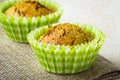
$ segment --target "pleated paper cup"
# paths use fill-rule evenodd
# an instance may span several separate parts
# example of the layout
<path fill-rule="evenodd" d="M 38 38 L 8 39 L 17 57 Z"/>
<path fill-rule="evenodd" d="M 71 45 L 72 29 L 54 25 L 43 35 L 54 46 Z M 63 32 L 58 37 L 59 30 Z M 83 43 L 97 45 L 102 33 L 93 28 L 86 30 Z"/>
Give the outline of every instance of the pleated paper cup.
<path fill-rule="evenodd" d="M 72 74 L 84 71 L 85 70 L 92 66 L 93 63 L 96 58 L 97 54 L 101 47 L 104 41 L 105 36 L 104 35 L 100 30 L 94 27 L 89 25 L 86 25 L 74 24 L 80 27 L 84 30 L 88 32 L 90 34 L 95 36 L 95 37 L 91 42 L 83 44 L 79 44 L 74 46 L 63 46 L 57 45 L 47 44 L 40 42 L 37 41 L 38 37 L 42 35 L 48 31 L 49 30 L 48 26 L 45 26 L 34 30 L 30 33 L 28 35 L 28 40 L 41 66 L 47 71 L 52 73 L 61 74 Z"/>
<path fill-rule="evenodd" d="M 20 1 L 22 0 L 7 0 L 3 2 L 2 2 L 0 6 L 0 22 L 2 25 L 2 27 L 7 36 L 11 39 L 18 42 L 28 42 L 27 39 L 27 34 L 32 30 L 36 28 L 41 27 L 41 26 L 50 24 L 58 22 L 62 14 L 63 10 L 61 6 L 57 3 L 52 1 L 53 0 L 37 0 L 38 2 L 47 7 L 56 10 L 55 12 L 44 16 L 38 17 L 34 17 L 30 18 L 22 17 L 17 18 L 8 16 L 4 14 L 5 9 L 6 10 L 16 2 Z"/>

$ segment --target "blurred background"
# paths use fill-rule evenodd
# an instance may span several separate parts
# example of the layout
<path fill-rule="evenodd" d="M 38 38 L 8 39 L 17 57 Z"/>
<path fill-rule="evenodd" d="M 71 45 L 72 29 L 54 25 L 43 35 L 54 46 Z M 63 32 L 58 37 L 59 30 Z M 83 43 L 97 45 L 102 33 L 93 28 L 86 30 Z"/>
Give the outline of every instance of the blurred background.
<path fill-rule="evenodd" d="M 78 22 L 82 24 L 83 23 L 87 24 L 91 24 L 98 27 L 105 33 L 106 37 L 106 39 L 104 45 L 103 45 L 101 50 L 100 50 L 99 54 L 103 56 L 113 63 L 114 64 L 120 69 L 120 0 L 55 0 L 58 2 L 63 6 L 64 10 L 64 12 L 60 21 L 61 22 Z"/>

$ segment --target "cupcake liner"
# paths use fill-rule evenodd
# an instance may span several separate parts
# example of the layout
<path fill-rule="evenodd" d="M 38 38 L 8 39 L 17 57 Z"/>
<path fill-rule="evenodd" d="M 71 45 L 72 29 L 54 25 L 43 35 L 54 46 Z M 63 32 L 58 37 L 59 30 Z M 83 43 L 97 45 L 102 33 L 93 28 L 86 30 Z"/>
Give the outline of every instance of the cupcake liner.
<path fill-rule="evenodd" d="M 91 42 L 79 45 L 71 46 L 63 46 L 57 45 L 47 44 L 40 42 L 37 41 L 38 37 L 43 34 L 47 32 L 49 30 L 48 26 L 45 26 L 34 30 L 29 33 L 27 37 L 30 44 L 39 62 L 44 69 L 49 72 L 59 74 L 72 74 L 80 72 L 85 70 L 89 68 L 93 63 L 96 57 L 98 52 L 102 45 L 104 41 L 104 37 L 105 37 L 103 33 L 98 29 L 88 25 L 84 25 L 74 24 L 79 26 L 83 29 L 91 34 L 95 35 L 94 41 L 93 39 Z"/>
<path fill-rule="evenodd" d="M 40 3 L 49 8 L 51 8 L 57 11 L 54 12 L 54 13 L 39 17 L 34 17 L 30 18 L 22 17 L 17 18 L 8 16 L 4 14 L 4 11 L 8 8 L 13 5 L 13 3 L 20 1 L 20 0 L 7 0 L 1 3 L 2 4 L 0 8 L 0 22 L 2 25 L 2 27 L 8 37 L 13 40 L 19 42 L 28 42 L 27 39 L 27 34 L 32 30 L 36 28 L 41 27 L 41 26 L 50 24 L 58 22 L 62 14 L 63 10 L 61 6 L 57 3 L 50 0 L 36 0 Z"/>

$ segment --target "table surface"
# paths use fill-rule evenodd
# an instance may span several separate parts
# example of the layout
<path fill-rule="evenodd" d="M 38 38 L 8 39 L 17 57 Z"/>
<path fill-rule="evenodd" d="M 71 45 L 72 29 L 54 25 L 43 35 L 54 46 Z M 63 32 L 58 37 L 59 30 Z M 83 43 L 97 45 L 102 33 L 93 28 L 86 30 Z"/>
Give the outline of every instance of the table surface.
<path fill-rule="evenodd" d="M 106 36 L 106 40 L 100 52 L 100 55 L 104 56 L 106 58 L 114 64 L 120 69 L 120 30 L 119 32 L 120 28 L 120 0 L 68 0 L 70 1 L 66 0 L 55 0 L 58 2 L 63 6 L 64 10 L 64 12 L 60 21 L 61 22 L 77 22 L 82 23 L 91 24 L 98 27 L 104 32 Z"/>

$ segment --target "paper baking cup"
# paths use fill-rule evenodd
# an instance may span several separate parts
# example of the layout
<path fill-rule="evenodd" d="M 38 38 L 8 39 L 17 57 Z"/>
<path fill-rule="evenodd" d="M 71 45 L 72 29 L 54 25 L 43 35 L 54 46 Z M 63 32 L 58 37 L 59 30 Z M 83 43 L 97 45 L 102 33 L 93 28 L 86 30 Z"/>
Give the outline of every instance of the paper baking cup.
<path fill-rule="evenodd" d="M 63 46 L 57 45 L 47 44 L 40 42 L 37 41 L 38 37 L 43 34 L 47 32 L 49 30 L 48 26 L 46 26 L 36 29 L 30 33 L 28 35 L 28 40 L 41 66 L 47 71 L 52 73 L 61 74 L 72 74 L 80 72 L 85 70 L 89 68 L 93 63 L 99 50 L 101 47 L 104 41 L 105 36 L 104 35 L 100 30 L 96 28 L 89 25 L 84 25 L 75 24 L 75 25 L 79 26 L 84 30 L 95 36 L 95 37 L 91 42 L 79 45 L 80 44 L 73 46 Z"/>
<path fill-rule="evenodd" d="M 2 1 L 0 8 L 0 22 L 2 25 L 2 27 L 7 36 L 11 39 L 18 42 L 27 42 L 27 34 L 32 30 L 36 28 L 40 27 L 44 25 L 50 24 L 58 22 L 62 14 L 63 10 L 61 6 L 57 3 L 52 1 L 53 0 L 36 0 L 40 3 L 49 8 L 53 8 L 51 9 L 57 10 L 53 13 L 45 16 L 38 17 L 34 17 L 30 18 L 22 17 L 17 18 L 8 16 L 4 14 L 4 11 L 11 6 L 16 2 L 20 1 L 22 0 L 7 0 L 3 2 Z"/>

